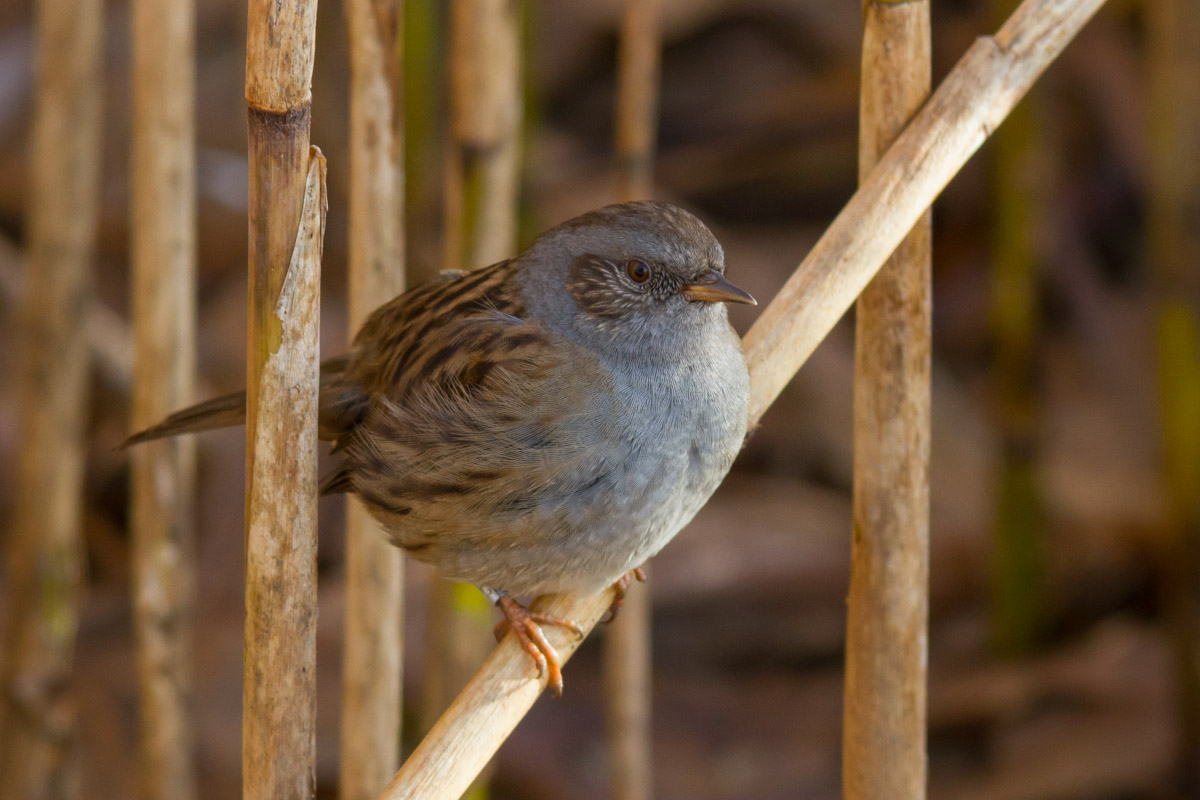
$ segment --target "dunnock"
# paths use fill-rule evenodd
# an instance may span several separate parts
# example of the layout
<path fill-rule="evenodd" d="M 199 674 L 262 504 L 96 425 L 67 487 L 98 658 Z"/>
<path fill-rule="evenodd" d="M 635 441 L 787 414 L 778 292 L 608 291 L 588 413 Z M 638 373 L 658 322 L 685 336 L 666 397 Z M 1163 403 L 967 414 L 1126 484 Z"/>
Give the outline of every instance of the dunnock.
<path fill-rule="evenodd" d="M 562 687 L 558 658 L 538 624 L 572 624 L 530 612 L 510 596 L 565 591 L 590 594 L 612 584 L 627 585 L 629 572 L 659 551 L 698 511 L 724 477 L 747 434 L 748 377 L 740 341 L 729 324 L 723 302 L 756 302 L 725 278 L 723 249 L 703 222 L 680 208 L 659 201 L 611 205 L 570 220 L 543 234 L 521 256 L 474 272 L 449 275 L 400 295 L 373 312 L 355 338 L 349 354 L 322 363 L 318 429 L 343 460 L 322 484 L 322 493 L 357 493 L 396 544 L 451 579 L 474 583 L 499 607 L 552 687 Z M 241 423 L 246 410 L 243 392 L 188 408 L 129 439 L 129 443 Z"/>

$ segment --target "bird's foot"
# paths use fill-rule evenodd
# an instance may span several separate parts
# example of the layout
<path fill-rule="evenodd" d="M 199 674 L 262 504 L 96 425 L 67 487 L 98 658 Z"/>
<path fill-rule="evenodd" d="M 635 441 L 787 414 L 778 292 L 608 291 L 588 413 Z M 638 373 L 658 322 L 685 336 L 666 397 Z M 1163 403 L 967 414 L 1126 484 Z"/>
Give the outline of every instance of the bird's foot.
<path fill-rule="evenodd" d="M 547 687 L 552 689 L 555 697 L 561 696 L 563 684 L 560 659 L 555 649 L 546 638 L 540 625 L 555 625 L 569 629 L 582 639 L 584 635 L 582 628 L 574 621 L 531 611 L 510 596 L 504 595 L 497 600 L 496 604 L 506 617 L 495 626 L 494 633 L 498 642 L 511 630 L 515 633 L 521 646 L 532 658 L 537 668 L 539 677 L 548 673 Z"/>
<path fill-rule="evenodd" d="M 645 570 L 641 567 L 637 567 L 621 576 L 613 585 L 614 597 L 605 617 L 602 622 L 606 624 L 612 622 L 617 616 L 624 604 L 628 589 L 635 579 L 640 582 L 644 582 L 648 579 Z"/>

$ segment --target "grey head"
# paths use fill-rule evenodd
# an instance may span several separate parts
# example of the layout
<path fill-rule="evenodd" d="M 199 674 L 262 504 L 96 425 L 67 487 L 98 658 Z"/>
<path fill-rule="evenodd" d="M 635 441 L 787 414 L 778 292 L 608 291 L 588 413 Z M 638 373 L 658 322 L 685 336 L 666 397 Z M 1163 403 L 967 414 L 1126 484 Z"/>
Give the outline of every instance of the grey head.
<path fill-rule="evenodd" d="M 520 284 L 524 302 L 538 321 L 565 337 L 599 353 L 646 359 L 657 353 L 668 355 L 699 341 L 712 326 L 729 327 L 724 302 L 756 303 L 752 297 L 725 279 L 724 252 L 712 232 L 694 215 L 670 203 L 646 200 L 607 206 L 569 220 L 543 234 L 521 255 Z"/>

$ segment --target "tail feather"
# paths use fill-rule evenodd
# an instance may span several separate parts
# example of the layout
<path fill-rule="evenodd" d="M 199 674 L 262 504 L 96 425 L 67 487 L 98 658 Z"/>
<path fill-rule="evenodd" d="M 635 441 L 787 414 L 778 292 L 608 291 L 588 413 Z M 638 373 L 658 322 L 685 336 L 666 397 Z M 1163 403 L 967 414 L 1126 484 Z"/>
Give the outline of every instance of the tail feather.
<path fill-rule="evenodd" d="M 337 441 L 354 428 L 366 414 L 369 398 L 356 383 L 348 381 L 345 374 L 350 361 L 349 354 L 325 360 L 321 365 L 318 422 L 318 434 L 320 439 Z M 160 422 L 131 436 L 121 445 L 125 448 L 144 442 L 185 434 L 244 424 L 246 416 L 246 395 L 243 391 L 222 396 L 179 410 Z"/>
<path fill-rule="evenodd" d="M 246 397 L 243 391 L 225 395 L 179 410 L 153 426 L 132 435 L 121 445 L 124 448 L 144 442 L 170 437 L 181 434 L 198 432 L 243 424 L 246 416 Z"/>

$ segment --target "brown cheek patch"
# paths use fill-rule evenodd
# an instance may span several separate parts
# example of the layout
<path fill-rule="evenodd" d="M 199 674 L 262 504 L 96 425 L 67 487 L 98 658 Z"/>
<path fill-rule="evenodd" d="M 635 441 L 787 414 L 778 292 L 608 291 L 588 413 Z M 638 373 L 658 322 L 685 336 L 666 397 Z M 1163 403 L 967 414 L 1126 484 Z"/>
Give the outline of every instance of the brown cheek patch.
<path fill-rule="evenodd" d="M 573 260 L 568 272 L 567 289 L 574 298 L 581 310 L 596 317 L 613 318 L 621 316 L 624 310 L 621 301 L 622 294 L 616 273 L 616 266 L 607 260 L 591 255 L 586 255 Z"/>

